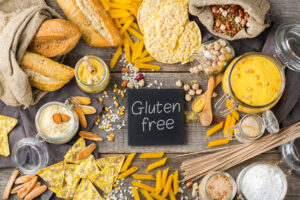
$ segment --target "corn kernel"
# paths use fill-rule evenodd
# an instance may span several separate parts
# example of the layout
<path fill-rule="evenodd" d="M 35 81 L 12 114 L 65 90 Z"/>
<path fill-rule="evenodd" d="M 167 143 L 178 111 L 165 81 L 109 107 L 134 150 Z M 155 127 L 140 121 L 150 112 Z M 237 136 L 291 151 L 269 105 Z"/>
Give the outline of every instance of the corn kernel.
<path fill-rule="evenodd" d="M 117 89 L 118 88 L 117 84 L 114 84 L 114 88 Z"/>
<path fill-rule="evenodd" d="M 114 137 L 114 133 L 110 133 L 109 135 L 110 137 Z"/>
<path fill-rule="evenodd" d="M 122 99 L 123 98 L 125 97 L 124 92 L 121 93 L 121 94 Z"/>
<path fill-rule="evenodd" d="M 119 112 L 119 116 L 123 116 L 124 114 L 124 112 Z"/>
<path fill-rule="evenodd" d="M 103 92 L 104 95 L 107 95 L 107 91 L 105 89 Z"/>
<path fill-rule="evenodd" d="M 111 137 L 107 140 L 113 142 L 114 140 L 115 139 Z"/>
<path fill-rule="evenodd" d="M 107 107 L 105 107 L 105 111 L 108 112 L 110 109 Z"/>
<path fill-rule="evenodd" d="M 111 116 L 111 113 L 107 113 L 106 116 L 109 117 Z"/>
<path fill-rule="evenodd" d="M 113 100 L 116 100 L 118 98 L 115 96 L 114 95 Z"/>
<path fill-rule="evenodd" d="M 105 198 L 107 198 L 107 195 L 102 196 Z"/>
<path fill-rule="evenodd" d="M 124 112 L 124 108 L 122 106 L 120 109 L 120 112 Z"/>
<path fill-rule="evenodd" d="M 104 128 L 103 124 L 102 126 L 101 124 L 100 129 L 103 130 Z"/>
<path fill-rule="evenodd" d="M 100 96 L 99 101 L 99 103 L 102 104 L 103 102 L 103 100 Z"/>
<path fill-rule="evenodd" d="M 118 186 L 115 184 L 113 184 L 113 187 L 116 188 Z"/>
<path fill-rule="evenodd" d="M 109 123 L 108 126 L 109 127 L 113 126 Z"/>
<path fill-rule="evenodd" d="M 116 89 L 113 89 L 113 92 L 117 93 L 118 89 L 114 88 Z"/>
<path fill-rule="evenodd" d="M 105 129 L 108 129 L 108 126 L 105 126 Z"/>
<path fill-rule="evenodd" d="M 115 107 L 119 107 L 119 103 L 115 103 Z"/>
<path fill-rule="evenodd" d="M 118 94 L 119 94 L 123 91 L 121 89 L 118 89 Z"/>

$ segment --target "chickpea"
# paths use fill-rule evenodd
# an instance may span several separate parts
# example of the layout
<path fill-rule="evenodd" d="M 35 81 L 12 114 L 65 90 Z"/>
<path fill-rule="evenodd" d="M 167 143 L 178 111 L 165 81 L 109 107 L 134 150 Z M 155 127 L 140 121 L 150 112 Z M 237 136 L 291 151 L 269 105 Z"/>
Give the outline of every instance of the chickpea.
<path fill-rule="evenodd" d="M 184 87 L 183 87 L 185 91 L 189 91 L 190 90 L 190 86 L 188 84 L 184 84 Z"/>
<path fill-rule="evenodd" d="M 196 95 L 201 95 L 202 94 L 202 90 L 201 89 L 197 89 L 199 90 L 196 90 Z"/>
<path fill-rule="evenodd" d="M 189 95 L 194 96 L 196 94 L 195 91 L 196 90 L 189 90 L 188 93 Z"/>
<path fill-rule="evenodd" d="M 198 90 L 199 88 L 199 84 L 196 83 L 192 85 L 192 89 L 194 90 Z"/>
<path fill-rule="evenodd" d="M 178 87 L 182 87 L 183 85 L 182 81 L 181 80 L 177 80 L 176 83 L 177 88 Z"/>
<path fill-rule="evenodd" d="M 190 101 L 192 100 L 192 96 L 188 94 L 185 95 L 185 100 L 189 102 Z"/>

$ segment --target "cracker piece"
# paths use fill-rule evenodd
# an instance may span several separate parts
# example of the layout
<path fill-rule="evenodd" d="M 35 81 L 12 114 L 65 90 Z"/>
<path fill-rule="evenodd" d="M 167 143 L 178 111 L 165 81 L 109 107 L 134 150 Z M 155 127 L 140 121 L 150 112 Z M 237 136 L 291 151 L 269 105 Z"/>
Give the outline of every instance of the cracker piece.
<path fill-rule="evenodd" d="M 112 192 L 112 188 L 114 183 L 114 171 L 116 171 L 112 168 L 107 168 L 103 171 L 100 171 L 100 173 L 92 177 L 91 180 L 96 186 L 100 188 L 103 192 L 108 193 Z"/>
<path fill-rule="evenodd" d="M 81 178 L 88 178 L 96 175 L 100 173 L 100 170 L 99 170 L 95 159 L 93 155 L 91 155 L 86 158 L 87 159 L 82 160 L 80 164 L 76 167 L 75 174 Z"/>
<path fill-rule="evenodd" d="M 87 179 L 82 179 L 80 184 L 77 188 L 75 196 L 73 200 L 102 200 L 102 198 L 96 189 L 91 182 Z"/>
<path fill-rule="evenodd" d="M 78 164 L 82 161 L 76 159 L 77 154 L 84 148 L 86 147 L 86 144 L 84 138 L 80 137 L 75 143 L 69 150 L 64 157 L 65 161 L 65 162 Z"/>
<path fill-rule="evenodd" d="M 49 184 L 49 190 L 50 190 L 56 193 L 58 191 L 62 188 L 63 184 L 64 178 L 65 162 L 63 161 L 56 164 L 50 166 L 46 168 L 39 170 L 37 173 L 41 178 Z"/>
<path fill-rule="evenodd" d="M 1 115 L 0 116 L 0 134 L 9 134 L 13 128 L 17 125 L 18 121 L 18 120 L 13 118 Z"/>
<path fill-rule="evenodd" d="M 119 155 L 121 156 L 116 156 L 104 158 L 98 159 L 96 160 L 98 165 L 100 169 L 104 171 L 108 168 L 113 168 L 114 170 L 114 182 L 116 181 L 125 159 L 125 156 L 123 155 Z"/>
<path fill-rule="evenodd" d="M 5 156 L 3 157 L 8 157 L 10 154 L 9 144 L 8 137 L 6 134 L 0 134 L 0 155 Z"/>

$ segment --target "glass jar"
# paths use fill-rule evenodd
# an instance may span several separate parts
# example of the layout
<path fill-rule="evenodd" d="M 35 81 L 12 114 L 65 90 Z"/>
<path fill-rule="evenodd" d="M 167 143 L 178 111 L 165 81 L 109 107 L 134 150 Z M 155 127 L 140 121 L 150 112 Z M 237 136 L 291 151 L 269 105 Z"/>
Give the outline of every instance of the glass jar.
<path fill-rule="evenodd" d="M 234 199 L 235 196 L 237 191 L 237 187 L 234 179 L 230 174 L 223 172 L 219 171 L 215 171 L 215 172 L 208 173 L 207 175 L 203 177 L 200 183 L 199 189 L 199 193 L 202 200 L 213 200 L 213 198 L 209 193 L 208 189 L 209 183 L 210 185 L 212 181 L 216 181 L 218 180 L 213 180 L 221 176 L 225 177 L 227 181 L 229 181 L 232 185 L 231 192 L 228 196 L 228 199 L 226 200 L 230 200 Z M 229 186 L 229 184 L 226 184 L 220 189 L 224 190 L 224 188 Z M 221 184 L 224 184 L 225 181 L 220 181 Z M 218 184 L 217 182 L 216 184 Z"/>
<path fill-rule="evenodd" d="M 287 181 L 285 175 L 281 169 L 277 166 L 271 165 L 267 163 L 263 162 L 258 162 L 250 165 L 242 170 L 239 174 L 237 178 L 238 199 L 245 200 L 257 200 L 266 199 L 279 200 L 283 200 L 286 195 L 287 191 Z M 281 182 L 276 186 L 281 187 L 275 189 L 275 185 L 277 182 Z M 263 177 L 259 173 L 263 173 L 267 177 Z M 273 192 L 278 192 L 277 196 L 274 198 L 275 193 Z M 278 178 L 276 183 L 274 177 Z M 261 194 L 259 192 L 260 189 L 263 190 Z M 271 198 L 269 198 L 269 195 L 274 196 Z M 270 184 L 267 187 L 266 184 Z M 264 191 L 268 189 L 270 191 Z M 266 172 L 270 172 L 269 174 Z"/>
<path fill-rule="evenodd" d="M 227 66 L 230 62 L 235 56 L 235 52 L 233 48 L 227 40 L 223 39 L 217 39 L 219 40 L 214 40 L 208 41 L 202 44 L 201 45 L 199 49 L 198 53 L 193 53 L 190 57 L 190 63 L 192 67 L 190 70 L 191 73 L 200 73 L 206 75 L 204 76 L 216 75 L 222 72 Z"/>
<path fill-rule="evenodd" d="M 274 134 L 278 133 L 280 129 L 279 126 L 278 122 L 275 116 L 272 111 L 268 110 L 262 114 L 262 117 L 256 114 L 248 114 L 243 117 L 240 121 L 238 125 L 233 127 L 234 131 L 234 134 L 237 140 L 242 143 L 249 143 L 254 141 L 260 138 L 264 133 L 266 129 L 270 134 Z M 249 127 L 251 123 L 258 123 L 254 125 L 257 125 L 258 131 L 255 133 L 247 133 L 247 128 L 252 128 L 253 131 L 253 127 Z M 251 120 L 255 120 L 253 121 L 251 122 Z M 243 126 L 245 125 L 246 127 Z"/>
<path fill-rule="evenodd" d="M 38 136 L 39 136 L 49 143 L 60 144 L 66 143 L 72 139 L 78 130 L 79 125 L 79 121 L 78 116 L 75 111 L 74 111 L 70 105 L 67 105 L 60 102 L 49 102 L 42 106 L 38 111 L 35 118 L 35 123 L 37 131 Z M 70 116 L 70 120 L 67 122 L 63 122 L 60 124 L 56 124 L 53 119 L 53 114 L 56 114 L 57 111 L 60 114 L 66 114 Z M 51 129 L 46 129 L 41 127 L 48 127 Z M 48 123 L 43 125 L 42 123 Z M 59 109 L 59 111 L 56 110 Z M 65 113 L 60 113 L 63 112 Z M 68 124 L 63 124 L 66 123 Z"/>
<path fill-rule="evenodd" d="M 17 168 L 24 174 L 36 174 L 37 171 L 46 167 L 48 163 L 49 157 L 47 148 L 45 144 L 38 140 L 37 139 L 28 137 L 21 140 L 14 144 L 12 151 L 12 160 L 16 167 Z"/>
<path fill-rule="evenodd" d="M 299 175 L 300 175 L 300 138 L 298 138 L 281 146 L 280 149 L 283 161 L 286 167 L 293 170 Z"/>
<path fill-rule="evenodd" d="M 98 93 L 104 90 L 105 90 L 109 83 L 110 79 L 110 74 L 109 69 L 105 62 L 103 60 L 96 56 L 89 55 L 82 58 L 78 61 L 75 67 L 75 74 L 76 82 L 80 89 L 88 93 Z M 89 71 L 88 70 L 88 66 L 82 66 L 85 65 L 84 62 L 88 62 L 90 61 L 94 62 L 89 65 L 95 70 L 93 72 Z M 93 81 L 93 77 L 91 79 L 86 80 L 87 76 L 91 76 L 97 76 L 98 80 L 97 82 Z M 92 83 L 87 82 L 90 80 L 91 82 Z M 82 69 L 79 68 L 82 67 Z"/>
<path fill-rule="evenodd" d="M 285 78 L 284 71 L 285 67 L 298 72 L 300 71 L 300 57 L 299 53 L 300 39 L 300 24 L 284 24 L 279 26 L 275 34 L 275 46 L 276 54 L 272 56 L 266 55 L 262 53 L 247 53 L 239 57 L 234 59 L 229 65 L 224 74 L 224 77 L 222 83 L 223 90 L 225 94 L 221 99 L 216 105 L 217 111 L 219 114 L 224 115 L 230 113 L 230 109 L 226 110 L 222 110 L 220 105 L 225 101 L 232 105 L 231 112 L 236 109 L 242 112 L 247 113 L 259 113 L 271 109 L 280 99 L 284 90 L 285 86 Z M 253 55 L 256 56 L 261 56 L 266 58 L 274 64 L 275 64 L 279 71 L 281 76 L 281 87 L 279 91 L 277 91 L 277 96 L 271 101 L 262 105 L 257 106 L 255 105 L 251 105 L 251 103 L 243 101 L 233 92 L 232 87 L 231 79 L 232 74 L 235 69 L 236 65 L 242 60 Z"/>

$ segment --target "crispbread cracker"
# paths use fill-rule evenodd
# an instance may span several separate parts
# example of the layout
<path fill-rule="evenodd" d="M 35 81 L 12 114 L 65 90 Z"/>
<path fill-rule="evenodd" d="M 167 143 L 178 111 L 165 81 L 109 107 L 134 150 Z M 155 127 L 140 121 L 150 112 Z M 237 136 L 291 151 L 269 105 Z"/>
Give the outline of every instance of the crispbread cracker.
<path fill-rule="evenodd" d="M 184 0 L 144 0 L 139 9 L 138 16 L 138 20 L 139 26 L 144 35 L 145 46 L 150 55 L 156 60 L 165 63 L 175 63 L 180 62 L 183 64 L 188 62 L 191 54 L 197 52 L 201 44 L 201 34 L 199 28 L 195 22 L 190 22 L 188 18 L 188 1 Z"/>
<path fill-rule="evenodd" d="M 1 155 L 6 157 L 10 155 L 10 151 L 9 147 L 8 136 L 5 134 L 0 134 L 0 155 Z"/>
<path fill-rule="evenodd" d="M 17 125 L 18 121 L 18 120 L 13 118 L 1 115 L 0 116 L 0 134 L 9 134 L 13 128 Z"/>
<path fill-rule="evenodd" d="M 64 178 L 64 182 L 62 188 L 58 191 L 56 191 L 56 196 L 60 198 L 67 199 L 73 199 L 76 191 L 76 188 L 80 180 L 80 178 L 75 174 L 75 170 L 77 166 L 76 164 L 67 164 L 65 165 Z"/>
<path fill-rule="evenodd" d="M 87 159 L 82 160 L 78 166 L 76 167 L 75 174 L 77 175 L 81 178 L 88 178 L 94 176 L 100 172 L 96 163 L 96 161 L 93 155 L 91 155 L 86 158 Z"/>
<path fill-rule="evenodd" d="M 87 179 L 82 179 L 80 184 L 77 188 L 75 196 L 73 200 L 102 200 L 102 198 L 96 189 L 91 182 Z"/>
<path fill-rule="evenodd" d="M 63 161 L 56 164 L 52 165 L 48 167 L 38 171 L 37 174 L 45 181 L 49 184 L 49 190 L 50 190 L 56 193 L 62 188 L 64 179 L 64 177 L 65 161 L 64 163 Z"/>
<path fill-rule="evenodd" d="M 80 137 L 75 143 L 69 150 L 64 157 L 65 161 L 66 162 L 71 163 L 75 163 L 77 164 L 81 162 L 76 158 L 76 157 L 79 152 L 84 148 L 86 147 L 86 144 L 84 138 Z"/>

